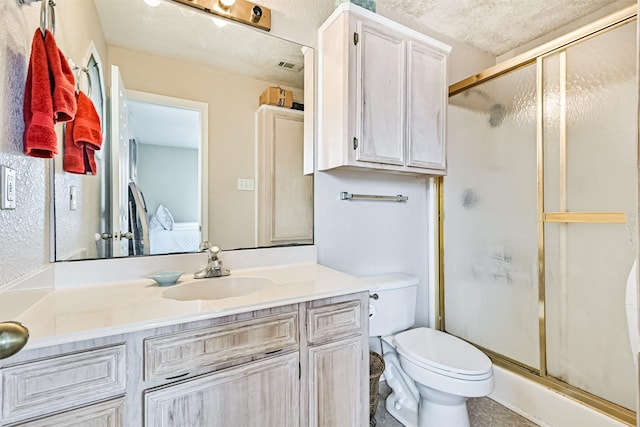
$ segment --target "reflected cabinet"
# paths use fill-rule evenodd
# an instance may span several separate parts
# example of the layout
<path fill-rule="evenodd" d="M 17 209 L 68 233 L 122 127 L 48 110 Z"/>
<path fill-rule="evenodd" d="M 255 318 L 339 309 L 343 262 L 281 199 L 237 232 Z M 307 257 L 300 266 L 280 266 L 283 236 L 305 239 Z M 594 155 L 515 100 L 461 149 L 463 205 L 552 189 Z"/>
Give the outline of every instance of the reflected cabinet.
<path fill-rule="evenodd" d="M 320 96 L 318 168 L 324 170 L 340 167 L 360 167 L 418 174 L 446 175 L 446 141 L 445 136 L 447 97 L 447 58 L 451 47 L 352 4 L 342 4 L 319 30 L 320 59 L 319 68 Z"/>

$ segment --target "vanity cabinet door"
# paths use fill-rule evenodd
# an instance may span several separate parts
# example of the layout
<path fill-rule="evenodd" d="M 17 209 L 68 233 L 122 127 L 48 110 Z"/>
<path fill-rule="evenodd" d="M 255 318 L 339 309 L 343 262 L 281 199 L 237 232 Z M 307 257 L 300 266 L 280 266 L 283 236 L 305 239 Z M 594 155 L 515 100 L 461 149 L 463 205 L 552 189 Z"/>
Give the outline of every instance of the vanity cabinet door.
<path fill-rule="evenodd" d="M 368 364 L 365 365 L 363 358 L 363 341 L 361 335 L 350 338 L 308 348 L 309 387 L 309 427 L 350 427 L 368 425 L 368 408 L 363 412 L 364 403 L 369 399 L 363 395 L 362 378 L 368 377 Z"/>
<path fill-rule="evenodd" d="M 145 392 L 145 427 L 179 427 L 190 426 L 197 427 L 262 426 L 285 427 L 298 425 L 299 415 L 299 356 L 296 352 L 205 375 L 173 385 Z"/>

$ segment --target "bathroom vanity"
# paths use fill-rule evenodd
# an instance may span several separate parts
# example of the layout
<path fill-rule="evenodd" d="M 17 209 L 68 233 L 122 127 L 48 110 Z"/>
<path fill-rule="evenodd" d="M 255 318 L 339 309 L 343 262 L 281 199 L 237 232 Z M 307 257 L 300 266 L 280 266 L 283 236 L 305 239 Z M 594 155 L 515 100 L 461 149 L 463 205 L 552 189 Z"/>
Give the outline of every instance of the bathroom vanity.
<path fill-rule="evenodd" d="M 151 285 L 149 280 L 74 289 L 75 301 L 58 305 L 65 297 L 63 290 L 52 291 L 19 320 L 33 324 L 32 339 L 22 352 L 0 362 L 2 381 L 0 426 L 43 426 L 219 426 L 242 425 L 280 426 L 365 426 L 368 422 L 368 292 L 360 279 L 314 264 L 304 264 L 232 273 L 237 276 L 269 278 L 275 286 L 248 295 L 210 301 L 201 300 L 179 301 L 161 296 L 169 289 Z M 90 293 L 96 307 L 82 307 Z M 187 281 L 176 285 L 184 287 L 194 283 Z M 139 304 L 142 295 L 146 295 L 144 306 Z M 129 294 L 118 294 L 126 288 Z"/>

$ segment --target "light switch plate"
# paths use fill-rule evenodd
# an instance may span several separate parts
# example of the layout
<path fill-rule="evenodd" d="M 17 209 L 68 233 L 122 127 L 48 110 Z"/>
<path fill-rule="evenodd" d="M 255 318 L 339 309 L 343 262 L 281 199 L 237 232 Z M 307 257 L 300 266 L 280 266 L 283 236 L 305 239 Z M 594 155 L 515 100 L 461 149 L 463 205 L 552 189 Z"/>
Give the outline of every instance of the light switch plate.
<path fill-rule="evenodd" d="M 255 181 L 252 179 L 246 179 L 238 178 L 237 185 L 237 189 L 243 191 L 253 191 L 255 188 Z"/>
<path fill-rule="evenodd" d="M 16 209 L 16 172 L 15 170 L 5 166 L 0 166 L 0 209 Z"/>
<path fill-rule="evenodd" d="M 70 193 L 69 191 L 70 199 L 70 210 L 74 211 L 75 210 L 77 209 L 77 187 L 75 186 L 70 186 Z"/>

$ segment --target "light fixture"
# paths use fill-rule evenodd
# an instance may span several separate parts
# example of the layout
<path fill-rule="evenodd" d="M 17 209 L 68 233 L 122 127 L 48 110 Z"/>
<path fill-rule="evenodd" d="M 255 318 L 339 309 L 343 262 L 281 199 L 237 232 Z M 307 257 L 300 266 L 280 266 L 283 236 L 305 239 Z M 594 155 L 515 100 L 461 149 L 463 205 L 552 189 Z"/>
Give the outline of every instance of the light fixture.
<path fill-rule="evenodd" d="M 271 11 L 268 7 L 263 7 L 248 0 L 172 0 L 174 1 L 200 10 L 217 16 L 250 25 L 259 29 L 270 31 L 271 27 Z M 149 0 L 152 1 L 160 1 L 158 0 Z"/>
<path fill-rule="evenodd" d="M 144 0 L 144 2 L 148 5 L 152 7 L 156 7 L 159 6 L 162 0 Z"/>

